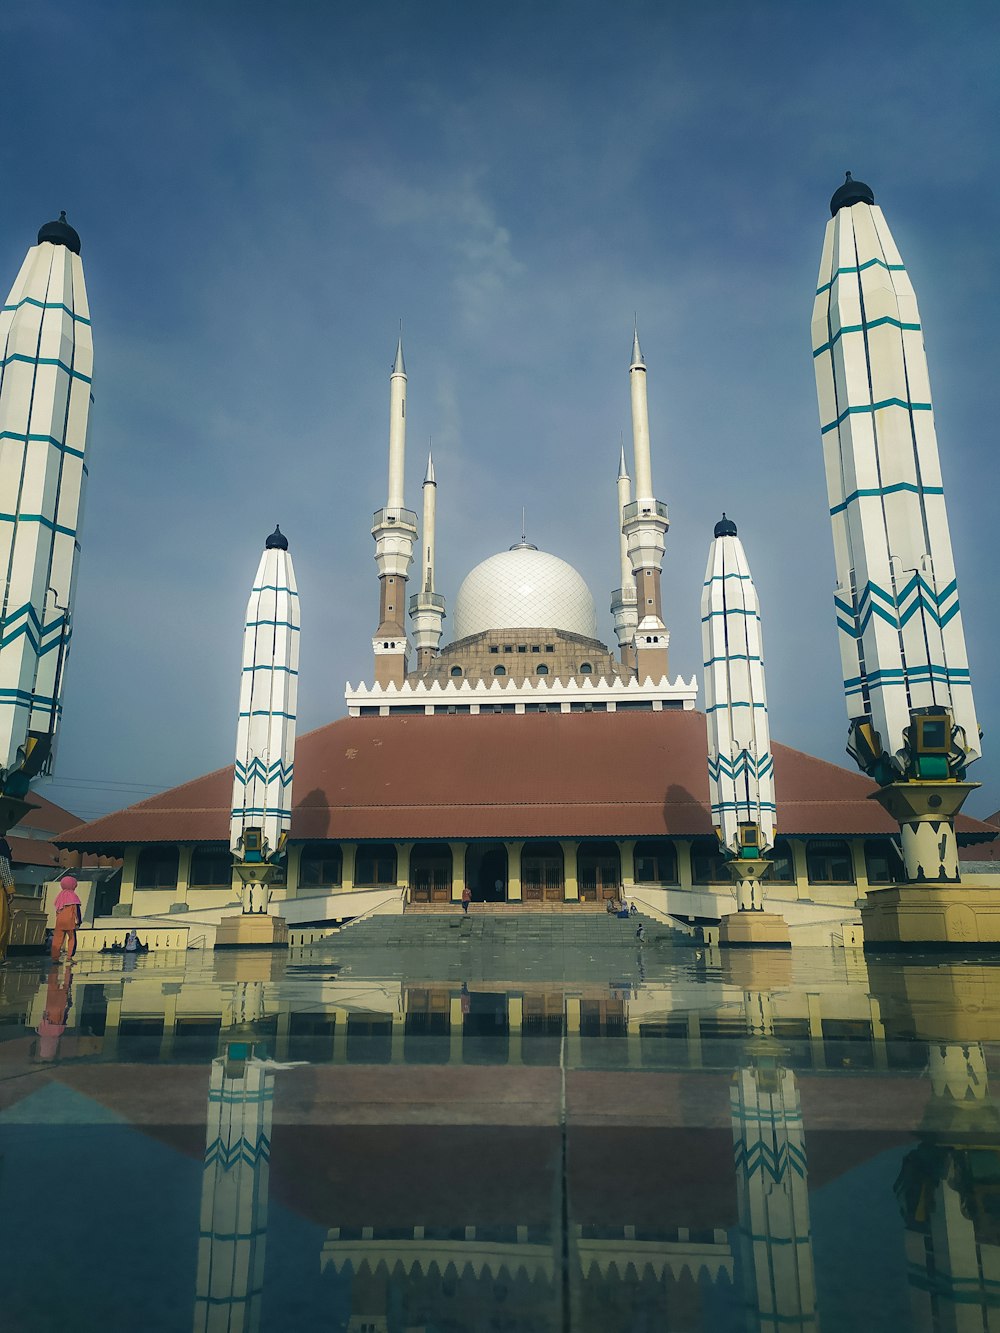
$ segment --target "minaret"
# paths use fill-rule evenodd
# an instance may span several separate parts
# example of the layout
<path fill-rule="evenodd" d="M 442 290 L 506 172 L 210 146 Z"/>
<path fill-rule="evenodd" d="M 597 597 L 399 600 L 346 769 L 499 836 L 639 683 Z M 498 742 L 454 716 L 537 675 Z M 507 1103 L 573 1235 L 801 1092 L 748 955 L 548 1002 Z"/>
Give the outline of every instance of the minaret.
<path fill-rule="evenodd" d="M 422 519 L 421 580 L 419 592 L 410 597 L 409 610 L 418 657 L 418 670 L 425 673 L 431 665 L 440 645 L 446 611 L 444 598 L 435 592 L 434 571 L 436 558 L 435 539 L 436 509 L 436 494 L 437 488 L 432 454 L 429 450 L 427 466 L 422 488 L 423 508 Z"/>
<path fill-rule="evenodd" d="M 628 542 L 624 531 L 625 511 L 631 500 L 631 481 L 627 469 L 624 446 L 622 441 L 617 484 L 619 541 L 620 551 L 620 585 L 612 594 L 611 607 L 622 664 L 634 671 L 636 667 L 635 635 L 638 622 L 636 585 L 628 552 Z"/>
<path fill-rule="evenodd" d="M 766 858 L 774 843 L 776 819 L 773 761 L 770 746 L 759 605 L 749 565 L 735 524 L 724 514 L 715 527 L 704 581 L 701 608 L 709 779 L 712 819 L 734 885 L 738 911 L 723 917 L 720 944 L 789 944 L 788 927 L 780 916 L 764 912 L 764 877 L 772 864 Z"/>
<path fill-rule="evenodd" d="M 404 619 L 407 578 L 417 534 L 417 514 L 404 508 L 406 376 L 402 345 L 400 337 L 390 378 L 390 413 L 388 490 L 386 507 L 375 513 L 372 527 L 380 584 L 380 612 L 378 629 L 373 639 L 376 684 L 401 686 L 407 674 L 409 649 Z"/>
<path fill-rule="evenodd" d="M 230 845 L 243 886 L 243 913 L 265 914 L 273 862 L 281 857 L 291 818 L 300 627 L 298 595 L 287 540 L 278 527 L 267 539 L 247 605 L 244 640 L 231 817 Z"/>
<path fill-rule="evenodd" d="M 637 592 L 636 667 L 639 680 L 661 680 L 667 677 L 669 635 L 663 622 L 660 580 L 666 533 L 669 526 L 667 506 L 653 496 L 647 398 L 646 369 L 636 329 L 633 342 L 630 377 L 636 498 L 625 506 L 623 527 Z"/>
<path fill-rule="evenodd" d="M 954 882 L 960 878 L 953 819 L 972 786 L 964 781 L 966 767 L 981 751 L 962 623 L 920 320 L 912 285 L 872 190 L 849 175 L 831 201 L 812 320 L 813 352 L 838 582 L 835 603 L 850 731 L 848 749 L 863 770 L 881 784 L 878 799 L 900 824 L 902 852 L 908 881 Z"/>
<path fill-rule="evenodd" d="M 50 772 L 57 729 L 61 718 L 63 679 L 71 643 L 82 499 L 87 473 L 86 459 L 93 370 L 91 322 L 80 252 L 80 238 L 63 215 L 41 227 L 0 314 L 0 453 L 0 570 L 0 837 L 20 821 L 30 808 L 25 801 L 32 779 Z M 5 955 L 11 922 L 5 891 L 0 887 L 0 962 Z M 0 880 L 11 877 L 8 858 L 0 853 Z"/>
<path fill-rule="evenodd" d="M 757 1315 L 752 1325 L 762 1333 L 817 1333 L 818 1319 L 808 1185 L 808 1162 L 800 1096 L 794 1071 L 783 1066 L 784 1051 L 774 1039 L 771 997 L 767 992 L 745 991 L 746 1022 L 752 1035 L 729 1088 L 739 1221 L 737 1244 L 747 1303 Z"/>
<path fill-rule="evenodd" d="M 235 1042 L 226 1046 L 226 1054 L 213 1061 L 210 1075 L 198 1245 L 194 1333 L 252 1333 L 260 1327 L 264 1279 L 274 1087 L 274 1072 L 251 1043 Z"/>

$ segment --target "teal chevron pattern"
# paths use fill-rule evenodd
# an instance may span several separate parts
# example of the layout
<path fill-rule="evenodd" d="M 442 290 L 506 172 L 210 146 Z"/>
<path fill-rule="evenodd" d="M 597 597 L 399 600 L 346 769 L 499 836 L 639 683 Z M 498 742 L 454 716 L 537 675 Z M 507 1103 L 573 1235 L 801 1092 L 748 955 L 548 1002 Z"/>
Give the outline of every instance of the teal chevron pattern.
<path fill-rule="evenodd" d="M 35 443 L 45 443 L 55 447 L 58 451 L 81 459 L 85 456 L 82 450 L 75 449 L 53 436 L 39 433 L 21 433 L 9 430 L 5 430 L 0 433 L 0 441 L 7 439 L 15 440 L 22 444 Z"/>
<path fill-rule="evenodd" d="M 31 603 L 27 603 L 5 616 L 0 627 L 0 650 L 4 649 L 21 637 L 25 637 L 35 654 L 42 657 L 61 643 L 67 620 L 65 613 L 61 613 L 51 621 L 43 623 Z"/>
<path fill-rule="evenodd" d="M 816 295 L 820 295 L 831 288 L 833 284 L 840 276 L 848 274 L 858 274 L 875 265 L 889 271 L 905 271 L 905 266 L 901 264 L 888 264 L 883 260 L 874 258 L 858 266 L 846 266 L 838 268 L 834 273 L 830 281 L 816 289 Z"/>
<path fill-rule="evenodd" d="M 42 515 L 20 513 L 16 514 L 6 513 L 0 513 L 0 522 L 18 523 L 23 522 L 38 522 L 53 532 L 76 538 L 76 530 L 65 527 Z"/>
<path fill-rule="evenodd" d="M 789 1171 L 805 1179 L 807 1172 L 807 1160 L 803 1148 L 787 1141 L 779 1142 L 776 1148 L 758 1139 L 750 1148 L 744 1139 L 740 1138 L 734 1144 L 734 1165 L 737 1170 L 743 1170 L 750 1178 L 759 1171 L 769 1176 L 776 1183 L 780 1183 Z"/>
<path fill-rule="evenodd" d="M 12 363 L 27 363 L 33 365 L 54 365 L 71 376 L 88 384 L 92 383 L 92 378 L 76 370 L 71 366 L 56 358 L 34 357 L 19 353 L 14 353 L 0 360 L 0 369 Z"/>
<path fill-rule="evenodd" d="M 56 302 L 40 301 L 34 298 L 26 297 L 19 302 L 12 304 L 6 304 L 0 309 L 4 313 L 14 312 L 26 305 L 44 310 L 59 310 L 70 316 L 74 321 L 87 326 L 91 325 L 91 319 L 78 314 L 64 303 Z"/>
<path fill-rule="evenodd" d="M 761 779 L 773 771 L 773 758 L 768 752 L 757 759 L 744 748 L 733 760 L 721 755 L 714 759 L 709 755 L 708 768 L 710 777 L 717 782 L 721 778 L 727 778 L 735 781 L 744 775 Z"/>
<path fill-rule="evenodd" d="M 207 1146 L 205 1156 L 205 1165 L 220 1166 L 223 1171 L 229 1171 L 241 1163 L 255 1168 L 260 1162 L 268 1162 L 270 1157 L 270 1141 L 267 1135 L 260 1134 L 255 1144 L 243 1136 L 228 1146 L 219 1137 Z"/>
<path fill-rule="evenodd" d="M 858 489 L 847 496 L 845 500 L 832 507 L 829 511 L 832 516 L 844 511 L 853 503 L 862 498 L 879 497 L 904 492 L 909 492 L 919 496 L 932 495 L 944 495 L 943 487 L 924 485 L 919 486 L 914 483 L 906 482 L 901 482 L 882 487 Z"/>
<path fill-rule="evenodd" d="M 290 763 L 286 768 L 282 760 L 277 760 L 267 766 L 258 758 L 254 758 L 247 766 L 237 761 L 235 765 L 235 776 L 238 781 L 245 784 L 258 779 L 266 785 L 275 780 L 279 781 L 282 787 L 288 787 L 293 779 L 294 763 Z"/>
<path fill-rule="evenodd" d="M 854 325 L 846 325 L 837 331 L 828 342 L 813 350 L 813 354 L 815 358 L 830 350 L 846 334 L 862 332 L 882 326 L 891 326 L 903 331 L 921 331 L 920 324 L 902 322 L 890 316 L 885 316 L 875 320 Z"/>
<path fill-rule="evenodd" d="M 859 639 L 864 634 L 873 616 L 877 616 L 894 629 L 902 629 L 918 610 L 943 629 L 960 609 L 956 580 L 952 580 L 940 593 L 936 593 L 920 573 L 915 573 L 898 593 L 898 604 L 891 593 L 873 582 L 866 583 L 857 595 L 856 607 L 835 596 L 838 626 L 847 634 Z"/>
<path fill-rule="evenodd" d="M 825 434 L 835 429 L 845 421 L 850 415 L 865 414 L 872 414 L 891 407 L 901 408 L 910 411 L 932 411 L 932 403 L 912 402 L 893 397 L 876 403 L 850 406 L 833 421 L 821 426 L 821 434 Z"/>

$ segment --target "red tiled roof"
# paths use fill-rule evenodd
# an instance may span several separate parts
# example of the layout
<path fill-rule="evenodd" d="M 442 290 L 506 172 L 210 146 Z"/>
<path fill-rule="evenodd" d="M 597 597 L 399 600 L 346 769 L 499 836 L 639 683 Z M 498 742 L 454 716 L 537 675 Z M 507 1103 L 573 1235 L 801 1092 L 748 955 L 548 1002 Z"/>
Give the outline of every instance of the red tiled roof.
<path fill-rule="evenodd" d="M 49 867 L 58 867 L 60 863 L 60 853 L 52 843 L 38 839 L 24 838 L 9 833 L 7 840 L 12 853 L 11 860 L 14 865 L 33 865 Z"/>
<path fill-rule="evenodd" d="M 678 710 L 659 713 L 510 714 L 344 718 L 298 738 L 291 838 L 363 840 L 691 836 L 711 833 L 704 714 Z M 229 766 L 60 835 L 58 844 L 82 849 L 119 848 L 126 843 L 227 841 L 233 769 Z M 788 835 L 885 834 L 897 828 L 877 803 L 866 799 L 875 786 L 863 776 L 781 745 L 773 746 L 780 831 Z M 966 835 L 995 836 L 996 829 L 960 815 L 958 829 Z"/>
<path fill-rule="evenodd" d="M 46 833 L 60 833 L 78 824 L 79 817 L 71 812 L 49 800 L 35 790 L 31 790 L 25 799 L 33 807 L 15 828 L 26 828 Z"/>

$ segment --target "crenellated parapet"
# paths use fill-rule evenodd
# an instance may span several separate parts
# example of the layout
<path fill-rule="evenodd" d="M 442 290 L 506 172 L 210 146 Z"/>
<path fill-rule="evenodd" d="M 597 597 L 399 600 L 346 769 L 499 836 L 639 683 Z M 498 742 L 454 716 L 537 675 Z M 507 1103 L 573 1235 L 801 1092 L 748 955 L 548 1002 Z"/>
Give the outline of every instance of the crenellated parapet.
<path fill-rule="evenodd" d="M 689 682 L 678 676 L 673 682 L 664 677 L 658 681 L 599 677 L 582 681 L 549 677 L 523 681 L 505 680 L 415 680 L 402 683 L 347 685 L 345 695 L 349 716 L 407 714 L 526 712 L 581 712 L 629 710 L 695 709 L 698 687 L 694 675 Z"/>

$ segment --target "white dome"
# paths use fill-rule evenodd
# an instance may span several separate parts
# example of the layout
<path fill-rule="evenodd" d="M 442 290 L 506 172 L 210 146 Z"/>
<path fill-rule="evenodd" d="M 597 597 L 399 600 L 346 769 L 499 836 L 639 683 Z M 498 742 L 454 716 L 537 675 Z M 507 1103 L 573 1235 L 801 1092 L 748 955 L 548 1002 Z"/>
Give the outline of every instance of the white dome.
<path fill-rule="evenodd" d="M 453 631 L 456 640 L 486 631 L 529 628 L 561 630 L 593 639 L 597 638 L 596 610 L 593 598 L 581 575 L 567 563 L 555 556 L 527 546 L 518 547 L 489 557 L 467 575 L 458 592 L 454 608 Z"/>

